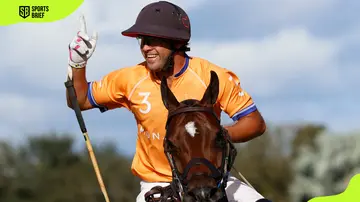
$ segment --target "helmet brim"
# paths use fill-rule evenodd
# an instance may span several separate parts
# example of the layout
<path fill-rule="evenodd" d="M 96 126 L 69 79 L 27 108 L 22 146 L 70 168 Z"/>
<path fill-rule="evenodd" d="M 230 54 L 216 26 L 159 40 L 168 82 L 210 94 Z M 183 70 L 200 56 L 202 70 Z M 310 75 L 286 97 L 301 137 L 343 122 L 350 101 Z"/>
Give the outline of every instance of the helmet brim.
<path fill-rule="evenodd" d="M 137 37 L 142 35 L 149 36 L 157 37 L 166 39 L 182 41 L 189 41 L 188 37 L 188 33 L 179 30 L 162 27 L 154 25 L 142 25 L 134 24 L 133 26 L 126 30 L 122 32 L 123 37 L 124 36 L 131 37 Z M 167 35 L 162 34 L 167 32 Z"/>

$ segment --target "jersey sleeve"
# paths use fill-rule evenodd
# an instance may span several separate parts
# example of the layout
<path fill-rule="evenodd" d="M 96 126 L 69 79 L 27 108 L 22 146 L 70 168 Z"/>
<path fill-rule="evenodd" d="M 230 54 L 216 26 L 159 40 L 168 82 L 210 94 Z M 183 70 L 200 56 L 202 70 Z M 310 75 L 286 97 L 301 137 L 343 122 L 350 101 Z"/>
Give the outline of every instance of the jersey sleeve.
<path fill-rule="evenodd" d="M 128 81 L 124 71 L 120 70 L 115 71 L 111 72 L 100 79 L 101 80 L 88 82 L 88 91 L 87 96 L 89 101 L 94 108 L 99 108 L 101 112 L 104 112 L 111 109 L 120 108 L 124 107 L 129 109 L 128 99 L 126 98 L 127 86 Z"/>
<path fill-rule="evenodd" d="M 230 118 L 234 121 L 236 121 L 245 116 L 257 110 L 257 108 L 250 95 L 241 87 L 239 78 L 232 72 L 228 70 L 224 69 L 224 70 L 219 76 L 220 87 L 219 90 L 219 100 L 220 106 L 223 111 L 228 114 Z"/>

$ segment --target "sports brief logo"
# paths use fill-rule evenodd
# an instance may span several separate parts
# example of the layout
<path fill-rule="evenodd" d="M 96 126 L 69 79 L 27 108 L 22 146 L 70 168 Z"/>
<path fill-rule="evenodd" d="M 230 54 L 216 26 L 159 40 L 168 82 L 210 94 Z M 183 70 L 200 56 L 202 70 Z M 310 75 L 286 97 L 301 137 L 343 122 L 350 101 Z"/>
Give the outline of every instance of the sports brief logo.
<path fill-rule="evenodd" d="M 45 13 L 49 11 L 49 6 L 19 6 L 19 16 L 25 19 L 31 15 L 31 18 L 44 18 L 45 14 Z"/>
<path fill-rule="evenodd" d="M 30 6 L 19 6 L 19 16 L 25 19 L 26 18 L 30 15 Z"/>

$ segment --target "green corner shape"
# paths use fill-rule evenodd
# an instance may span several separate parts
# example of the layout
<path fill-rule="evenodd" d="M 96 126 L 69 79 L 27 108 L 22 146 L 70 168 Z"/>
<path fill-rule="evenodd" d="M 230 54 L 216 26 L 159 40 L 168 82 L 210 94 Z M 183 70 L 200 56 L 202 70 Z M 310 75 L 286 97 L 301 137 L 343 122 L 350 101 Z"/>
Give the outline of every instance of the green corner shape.
<path fill-rule="evenodd" d="M 20 23 L 45 23 L 57 21 L 65 18 L 73 13 L 82 4 L 84 0 L 63 0 L 59 1 L 47 0 L 0 0 L 0 26 L 6 26 L 15 24 Z"/>
<path fill-rule="evenodd" d="M 356 175 L 352 177 L 347 188 L 346 187 L 345 191 L 339 194 L 335 195 L 328 196 L 324 196 L 316 197 L 308 201 L 309 202 L 356 202 L 360 201 L 360 174 L 356 174 Z"/>

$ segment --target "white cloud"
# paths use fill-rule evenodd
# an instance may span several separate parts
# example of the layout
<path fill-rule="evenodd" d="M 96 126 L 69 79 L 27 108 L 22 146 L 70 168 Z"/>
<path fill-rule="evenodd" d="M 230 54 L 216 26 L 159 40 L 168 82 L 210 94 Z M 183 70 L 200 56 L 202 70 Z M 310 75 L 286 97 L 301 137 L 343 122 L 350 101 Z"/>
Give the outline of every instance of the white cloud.
<path fill-rule="evenodd" d="M 225 68 L 230 69 L 237 73 L 244 85 L 249 87 L 253 93 L 264 96 L 279 93 L 293 84 L 297 84 L 304 81 L 317 84 L 325 87 L 332 84 L 333 85 L 337 83 L 337 70 L 335 57 L 338 53 L 339 44 L 329 40 L 314 37 L 306 30 L 302 28 L 296 28 L 292 29 L 285 29 L 263 39 L 258 41 L 244 41 L 240 40 L 223 43 L 193 42 L 193 54 L 206 58 L 211 58 L 211 61 Z"/>
<path fill-rule="evenodd" d="M 251 11 L 249 18 L 251 18 L 251 22 L 255 24 L 268 24 L 274 25 L 280 23 L 284 23 L 289 22 L 293 24 L 294 23 L 305 20 L 305 21 L 309 21 L 320 16 L 324 13 L 330 11 L 338 6 L 343 1 L 335 0 L 319 0 L 315 1 L 309 0 L 269 0 L 265 1 L 257 0 L 252 0 L 254 1 L 243 2 L 236 5 L 244 8 L 248 11 Z M 236 15 L 235 18 L 244 16 L 240 15 Z M 233 2 L 229 2 L 228 5 L 235 3 Z"/>
<path fill-rule="evenodd" d="M 273 0 L 271 1 L 264 1 L 258 2 L 254 1 L 253 3 L 254 7 L 260 8 L 262 12 L 263 11 L 270 14 L 276 19 L 280 19 L 280 17 L 284 19 L 291 19 L 316 13 L 331 8 L 340 2 L 336 0 L 319 0 L 315 1 L 309 0 L 296 0 L 292 1 L 284 0 Z"/>
<path fill-rule="evenodd" d="M 40 98 L 39 99 L 35 98 L 28 98 L 24 96 L 17 94 L 0 94 L 0 109 L 2 116 L 6 117 L 6 121 L 15 123 L 21 125 L 21 123 L 25 121 L 29 124 L 35 123 L 40 120 L 44 120 L 45 117 L 44 110 L 41 109 L 46 102 Z M 31 114 L 31 117 L 28 116 Z M 4 124 L 3 122 L 0 124 Z"/>
<path fill-rule="evenodd" d="M 0 120 L 0 139 L 11 141 L 15 143 L 22 141 L 27 138 L 22 136 L 27 133 L 31 133 L 35 131 L 39 131 L 46 123 L 50 118 L 54 117 L 57 112 L 56 108 L 51 108 L 51 102 L 40 97 L 39 98 L 29 97 L 20 94 L 0 93 L 0 111 L 1 115 Z"/>

